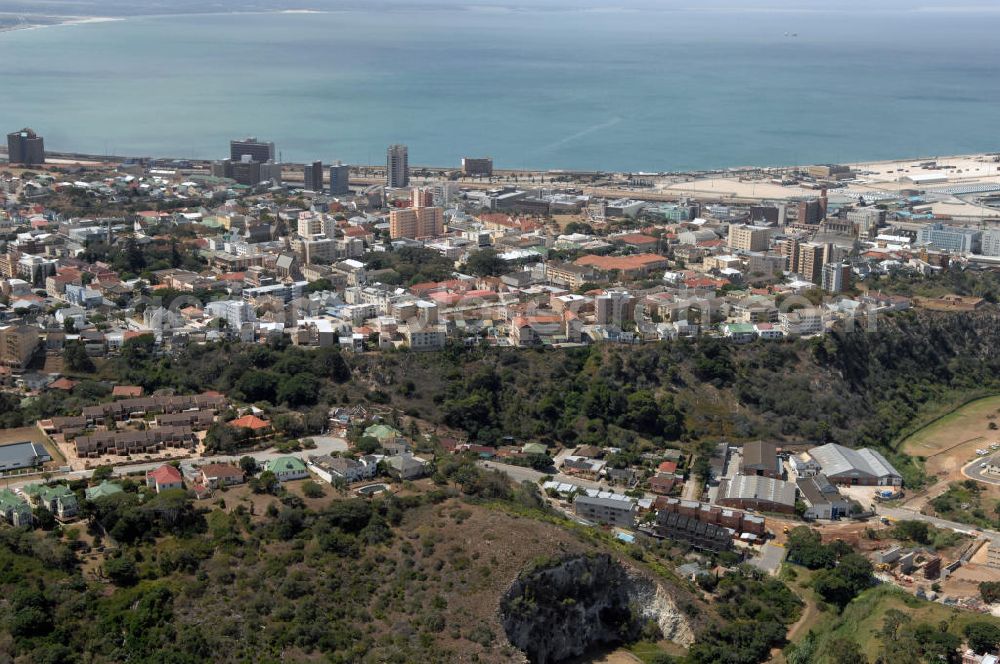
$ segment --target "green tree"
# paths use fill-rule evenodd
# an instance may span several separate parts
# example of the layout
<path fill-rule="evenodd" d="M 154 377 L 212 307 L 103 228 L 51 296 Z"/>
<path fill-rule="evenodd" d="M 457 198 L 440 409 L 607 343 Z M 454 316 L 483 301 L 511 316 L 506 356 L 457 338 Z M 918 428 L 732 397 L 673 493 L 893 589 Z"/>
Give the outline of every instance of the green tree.
<path fill-rule="evenodd" d="M 56 527 L 57 522 L 53 513 L 46 508 L 41 506 L 33 508 L 32 512 L 34 521 L 37 526 L 43 530 L 51 530 Z"/>
<path fill-rule="evenodd" d="M 130 586 L 135 584 L 138 580 L 138 573 L 135 559 L 130 555 L 126 554 L 118 557 L 109 559 L 104 565 L 104 571 L 108 578 L 114 583 L 119 586 Z"/>
<path fill-rule="evenodd" d="M 831 641 L 829 645 L 829 650 L 832 661 L 836 664 L 868 664 L 869 660 L 862 650 L 859 644 L 853 640 L 842 638 L 838 638 Z"/>
<path fill-rule="evenodd" d="M 91 479 L 95 483 L 99 483 L 105 480 L 110 479 L 113 475 L 113 466 L 109 465 L 102 465 L 94 468 Z"/>
<path fill-rule="evenodd" d="M 313 481 L 310 480 L 303 483 L 302 488 L 303 495 L 308 498 L 314 499 L 323 497 L 325 493 L 321 485 Z"/>
<path fill-rule="evenodd" d="M 266 470 L 257 477 L 252 479 L 249 484 L 251 489 L 254 493 L 262 494 L 266 493 L 273 494 L 277 492 L 280 484 L 275 474 L 271 470 Z"/>
<path fill-rule="evenodd" d="M 967 624 L 962 631 L 966 637 L 970 648 L 975 652 L 980 654 L 984 654 L 996 652 L 1000 646 L 1000 628 L 997 624 L 984 621 L 978 621 Z"/>
<path fill-rule="evenodd" d="M 241 470 L 248 476 L 254 476 L 258 470 L 258 465 L 256 459 L 250 456 L 244 456 L 240 458 L 239 463 Z"/>
<path fill-rule="evenodd" d="M 506 262 L 502 260 L 494 249 L 485 249 L 473 252 L 466 261 L 465 268 L 468 272 L 480 277 L 495 276 L 499 276 L 503 274 L 507 271 L 507 266 Z"/>
<path fill-rule="evenodd" d="M 862 591 L 871 586 L 874 581 L 872 564 L 867 559 L 858 554 L 851 553 L 841 558 L 837 566 L 832 569 L 824 569 L 817 573 L 813 580 L 813 586 L 816 591 L 824 600 L 841 608 L 845 606 Z"/>
<path fill-rule="evenodd" d="M 66 369 L 71 372 L 92 373 L 95 369 L 95 365 L 87 353 L 84 345 L 79 339 L 66 342 L 63 353 L 63 357 Z"/>
<path fill-rule="evenodd" d="M 277 402 L 285 403 L 294 408 L 299 406 L 315 404 L 318 398 L 319 384 L 315 377 L 307 373 L 302 373 L 290 376 L 281 381 L 277 394 Z"/>
<path fill-rule="evenodd" d="M 792 562 L 802 565 L 810 569 L 832 568 L 836 561 L 836 554 L 831 548 L 822 544 L 820 532 L 806 526 L 798 526 L 789 532 L 787 545 L 788 553 L 788 559 Z"/>
<path fill-rule="evenodd" d="M 1000 582 L 989 581 L 987 582 L 981 582 L 979 585 L 980 594 L 984 602 L 991 604 L 1000 602 Z"/>

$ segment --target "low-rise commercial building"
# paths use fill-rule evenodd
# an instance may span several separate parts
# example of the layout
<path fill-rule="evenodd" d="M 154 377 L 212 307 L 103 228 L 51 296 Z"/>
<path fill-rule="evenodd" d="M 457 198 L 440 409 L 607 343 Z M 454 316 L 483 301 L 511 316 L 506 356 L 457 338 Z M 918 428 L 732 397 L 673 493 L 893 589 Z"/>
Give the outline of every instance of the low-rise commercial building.
<path fill-rule="evenodd" d="M 592 497 L 578 493 L 574 500 L 574 512 L 579 516 L 590 521 L 627 528 L 632 528 L 634 524 L 636 505 L 626 497 L 616 498 Z"/>
<path fill-rule="evenodd" d="M 831 443 L 810 449 L 809 454 L 821 467 L 824 475 L 832 482 L 839 484 L 874 486 L 901 486 L 903 477 L 885 458 L 882 454 L 872 449 L 864 448 L 857 450 Z"/>
<path fill-rule="evenodd" d="M 736 475 L 735 477 L 722 479 L 719 484 L 717 504 L 742 508 L 785 513 L 793 513 L 796 499 L 796 487 L 794 483 L 762 476 L 754 476 Z"/>

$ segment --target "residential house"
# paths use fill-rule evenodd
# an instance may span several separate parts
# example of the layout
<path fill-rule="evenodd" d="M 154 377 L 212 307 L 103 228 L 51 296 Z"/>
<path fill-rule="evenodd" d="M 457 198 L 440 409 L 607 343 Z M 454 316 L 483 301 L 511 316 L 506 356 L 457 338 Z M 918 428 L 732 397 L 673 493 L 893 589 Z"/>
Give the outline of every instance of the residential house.
<path fill-rule="evenodd" d="M 245 481 L 245 474 L 241 468 L 229 463 L 213 463 L 201 467 L 199 471 L 198 478 L 199 483 L 204 486 L 212 489 L 241 484 Z"/>
<path fill-rule="evenodd" d="M 30 526 L 33 520 L 31 506 L 22 498 L 9 489 L 2 489 L 0 492 L 0 515 L 9 523 L 14 526 Z"/>
<path fill-rule="evenodd" d="M 368 437 L 372 437 L 376 439 L 381 443 L 392 440 L 402 435 L 400 431 L 390 426 L 383 424 L 377 424 L 367 427 L 364 431 L 363 436 Z"/>
<path fill-rule="evenodd" d="M 230 421 L 227 424 L 232 427 L 248 429 L 252 431 L 255 436 L 261 436 L 270 432 L 271 426 L 269 422 L 253 414 L 249 414 Z"/>
<path fill-rule="evenodd" d="M 307 478 L 309 475 L 306 465 L 301 459 L 291 456 L 284 456 L 266 462 L 264 469 L 273 473 L 279 481 L 283 482 Z"/>
<path fill-rule="evenodd" d="M 61 484 L 51 485 L 35 484 L 24 487 L 24 492 L 32 506 L 44 508 L 51 512 L 60 520 L 65 520 L 76 516 L 79 510 L 78 502 L 76 496 L 67 485 Z"/>
<path fill-rule="evenodd" d="M 650 490 L 654 493 L 661 495 L 669 495 L 673 490 L 682 480 L 673 474 L 665 473 L 657 473 L 649 480 Z"/>
<path fill-rule="evenodd" d="M 156 493 L 171 489 L 178 489 L 183 488 L 183 477 L 177 467 L 169 464 L 164 464 L 154 470 L 147 472 L 146 480 L 147 486 L 155 489 Z"/>
<path fill-rule="evenodd" d="M 100 484 L 86 489 L 85 492 L 85 497 L 87 501 L 93 501 L 105 497 L 124 492 L 120 484 L 111 482 L 107 480 L 103 480 Z"/>
<path fill-rule="evenodd" d="M 563 458 L 562 469 L 565 473 L 575 475 L 580 475 L 585 477 L 596 478 L 604 469 L 606 465 L 605 461 L 600 460 L 574 456 L 567 456 Z"/>
<path fill-rule="evenodd" d="M 327 455 L 310 457 L 308 468 L 318 476 L 331 484 L 339 480 L 349 484 L 374 478 L 377 472 L 377 458 L 371 455 L 367 455 L 358 460 L 345 457 L 335 457 Z"/>
<path fill-rule="evenodd" d="M 407 452 L 402 454 L 386 457 L 385 461 L 388 467 L 389 472 L 392 476 L 402 480 L 410 480 L 422 477 L 427 473 L 429 463 L 419 457 L 413 456 L 412 453 Z"/>

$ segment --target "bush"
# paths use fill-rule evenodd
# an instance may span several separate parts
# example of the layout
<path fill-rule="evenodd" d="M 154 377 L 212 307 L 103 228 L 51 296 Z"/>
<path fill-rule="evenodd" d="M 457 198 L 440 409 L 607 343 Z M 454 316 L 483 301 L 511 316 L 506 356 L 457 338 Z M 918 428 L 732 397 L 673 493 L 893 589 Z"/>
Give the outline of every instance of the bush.
<path fill-rule="evenodd" d="M 325 494 L 323 487 L 314 481 L 310 480 L 303 483 L 302 488 L 303 495 L 308 498 L 314 499 L 317 498 L 322 498 Z"/>
<path fill-rule="evenodd" d="M 104 572 L 111 581 L 117 585 L 122 586 L 130 586 L 135 584 L 138 580 L 138 574 L 135 559 L 129 555 L 124 555 L 108 560 L 104 566 Z"/>

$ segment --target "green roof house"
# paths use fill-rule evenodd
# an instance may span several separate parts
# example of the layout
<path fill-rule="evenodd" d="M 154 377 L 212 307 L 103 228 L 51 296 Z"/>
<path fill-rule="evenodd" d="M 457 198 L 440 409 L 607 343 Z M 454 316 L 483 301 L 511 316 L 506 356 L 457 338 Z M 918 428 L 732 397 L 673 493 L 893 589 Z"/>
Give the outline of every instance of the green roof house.
<path fill-rule="evenodd" d="M 97 486 L 87 488 L 85 491 L 86 500 L 91 501 L 104 497 L 123 492 L 123 490 L 119 484 L 110 482 L 108 480 L 104 480 Z"/>
<path fill-rule="evenodd" d="M 30 505 L 22 498 L 9 489 L 0 490 L 0 512 L 5 520 L 14 526 L 31 525 L 32 521 L 32 511 Z"/>
<path fill-rule="evenodd" d="M 279 481 L 286 481 L 306 478 L 309 476 L 305 464 L 301 459 L 291 456 L 284 456 L 266 462 L 265 467 L 265 471 L 269 471 L 273 473 Z"/>
<path fill-rule="evenodd" d="M 522 446 L 522 453 L 529 455 L 543 455 L 547 454 L 547 446 L 540 443 L 528 443 Z"/>
<path fill-rule="evenodd" d="M 382 442 L 401 436 L 401 432 L 390 426 L 382 424 L 376 424 L 366 428 L 363 435 L 373 437 Z"/>
<path fill-rule="evenodd" d="M 60 484 L 53 485 L 33 484 L 25 487 L 24 492 L 30 504 L 37 507 L 43 507 L 51 512 L 59 519 L 69 519 L 78 513 L 78 502 L 76 496 L 66 485 Z"/>

